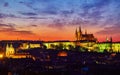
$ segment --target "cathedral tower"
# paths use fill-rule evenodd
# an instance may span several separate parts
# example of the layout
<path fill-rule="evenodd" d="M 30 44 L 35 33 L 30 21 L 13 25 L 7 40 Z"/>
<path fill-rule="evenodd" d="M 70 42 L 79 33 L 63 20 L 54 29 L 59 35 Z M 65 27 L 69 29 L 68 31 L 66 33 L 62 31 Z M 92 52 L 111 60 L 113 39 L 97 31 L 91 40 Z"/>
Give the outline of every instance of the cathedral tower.
<path fill-rule="evenodd" d="M 82 35 L 81 26 L 79 27 L 78 36 L 78 40 L 82 40 Z"/>
<path fill-rule="evenodd" d="M 82 33 L 81 28 L 80 26 L 78 32 L 76 28 L 75 35 L 77 42 L 78 40 L 82 40 Z"/>
<path fill-rule="evenodd" d="M 76 28 L 75 35 L 76 40 L 78 40 L 78 32 Z"/>

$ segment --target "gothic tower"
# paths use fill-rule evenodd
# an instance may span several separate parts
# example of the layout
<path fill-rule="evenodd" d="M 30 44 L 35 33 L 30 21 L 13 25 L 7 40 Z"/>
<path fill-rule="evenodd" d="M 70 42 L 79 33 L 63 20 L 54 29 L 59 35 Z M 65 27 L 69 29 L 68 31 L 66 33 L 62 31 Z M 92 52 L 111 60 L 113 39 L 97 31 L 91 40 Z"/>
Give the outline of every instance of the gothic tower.
<path fill-rule="evenodd" d="M 75 32 L 75 37 L 78 42 L 78 33 L 77 28 Z"/>
<path fill-rule="evenodd" d="M 82 35 L 81 26 L 79 27 L 78 36 L 78 40 L 82 40 Z"/>

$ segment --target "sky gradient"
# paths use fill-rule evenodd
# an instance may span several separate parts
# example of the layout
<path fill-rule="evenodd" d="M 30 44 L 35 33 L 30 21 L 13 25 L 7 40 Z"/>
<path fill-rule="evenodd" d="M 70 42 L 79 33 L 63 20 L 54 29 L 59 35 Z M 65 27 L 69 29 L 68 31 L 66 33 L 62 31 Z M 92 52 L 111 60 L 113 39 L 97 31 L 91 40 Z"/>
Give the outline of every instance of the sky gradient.
<path fill-rule="evenodd" d="M 23 40 L 44 40 L 46 41 L 51 40 L 75 40 L 75 29 L 81 26 L 82 28 L 83 34 L 86 29 L 88 32 L 89 33 L 93 33 L 96 38 L 100 41 L 104 41 L 106 38 L 107 37 L 113 37 L 113 41 L 120 41 L 119 36 L 120 38 L 120 0 L 0 0 L 0 40 L 18 40 L 16 39 Z"/>

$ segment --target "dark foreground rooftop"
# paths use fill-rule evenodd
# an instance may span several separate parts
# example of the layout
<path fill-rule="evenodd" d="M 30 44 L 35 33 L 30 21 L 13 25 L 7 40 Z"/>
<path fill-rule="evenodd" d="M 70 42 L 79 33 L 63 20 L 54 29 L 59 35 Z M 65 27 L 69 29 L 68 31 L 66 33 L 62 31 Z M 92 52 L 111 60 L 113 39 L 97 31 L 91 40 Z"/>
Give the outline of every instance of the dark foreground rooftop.
<path fill-rule="evenodd" d="M 35 60 L 31 59 L 33 58 L 16 59 L 9 58 L 1 59 L 0 62 L 0 75 L 119 75 L 120 73 L 120 54 L 118 53 L 97 53 L 81 52 L 71 51 L 67 51 L 65 52 L 69 55 L 65 56 L 57 56 L 57 54 L 61 51 L 41 51 L 43 52 L 38 52 L 40 53 L 39 56 L 37 55 Z M 46 57 L 49 55 L 49 58 Z M 34 56 L 34 53 L 33 54 Z"/>

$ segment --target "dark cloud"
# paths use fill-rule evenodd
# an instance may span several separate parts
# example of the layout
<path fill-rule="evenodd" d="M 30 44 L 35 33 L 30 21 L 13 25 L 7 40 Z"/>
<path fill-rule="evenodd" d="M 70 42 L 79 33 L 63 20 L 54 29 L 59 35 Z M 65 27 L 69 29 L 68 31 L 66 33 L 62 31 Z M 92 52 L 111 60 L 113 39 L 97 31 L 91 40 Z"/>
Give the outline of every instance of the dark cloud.
<path fill-rule="evenodd" d="M 0 18 L 5 18 L 7 16 L 4 14 L 0 13 Z"/>
<path fill-rule="evenodd" d="M 32 27 L 37 27 L 39 25 L 29 25 Z"/>
<path fill-rule="evenodd" d="M 60 19 L 59 20 L 57 19 L 53 19 L 53 23 L 47 26 L 53 27 L 51 26 L 59 28 L 57 27 L 61 27 L 60 28 L 64 27 L 64 25 L 100 25 L 97 23 L 99 23 L 104 24 L 102 23 L 101 23 L 101 19 L 105 18 L 104 17 L 103 15 L 105 11 L 102 10 L 104 7 L 109 5 L 111 1 L 109 0 L 103 1 L 105 0 L 98 0 L 94 2 L 88 2 L 82 3 L 84 4 L 77 10 L 79 11 L 75 11 L 75 9 L 67 8 L 66 10 L 62 10 L 56 9 L 58 7 L 55 7 L 55 5 L 53 9 L 52 8 L 54 6 L 48 6 L 52 9 L 50 9 L 47 10 L 48 13 L 50 10 L 51 10 L 56 12 L 57 10 L 57 13 L 53 13 L 54 15 L 58 14 L 60 15 Z M 79 9 L 81 9 L 82 12 L 78 12 L 80 11 Z M 76 14 L 78 16 L 73 16 Z"/>
<path fill-rule="evenodd" d="M 14 28 L 14 24 L 0 24 L 0 32 L 7 32 L 17 30 Z"/>
<path fill-rule="evenodd" d="M 49 10 L 46 10 L 42 11 L 39 13 L 51 15 L 55 15 L 58 14 L 57 11 Z"/>
<path fill-rule="evenodd" d="M 15 24 L 10 24 L 12 23 L 6 24 L 1 24 L 0 22 L 0 27 L 2 27 L 13 28 Z"/>
<path fill-rule="evenodd" d="M 32 12 L 28 12 L 28 13 L 23 12 L 21 13 L 20 14 L 28 16 L 34 16 L 38 14 Z"/>
<path fill-rule="evenodd" d="M 33 4 L 37 1 L 33 0 L 35 1 L 32 0 L 28 0 L 30 1 L 20 1 L 19 3 L 24 5 L 29 8 L 35 10 L 37 10 L 37 8 L 34 8 Z"/>
<path fill-rule="evenodd" d="M 24 30 L 18 30 L 15 28 L 15 24 L 14 24 L 8 23 L 10 24 L 0 24 L 0 32 L 1 32 L 14 35 L 18 34 L 23 35 L 37 35 L 31 32 L 32 31 Z"/>
<path fill-rule="evenodd" d="M 44 19 L 53 18 L 51 17 L 42 17 L 36 16 L 39 14 L 33 13 L 19 13 L 25 16 L 17 16 L 13 14 L 10 14 L 0 13 L 0 19 L 5 18 L 9 18 L 7 17 L 14 18 L 27 19 Z"/>
<path fill-rule="evenodd" d="M 111 0 L 97 0 L 95 1 L 91 2 L 93 1 L 89 2 L 89 1 L 84 3 L 82 6 L 82 9 L 87 10 L 88 10 L 94 7 L 101 9 L 105 6 L 109 5 L 110 2 L 111 4 Z"/>
<path fill-rule="evenodd" d="M 47 26 L 50 27 L 59 29 L 63 29 L 63 28 L 66 23 L 67 22 L 63 19 L 54 19 L 52 23 Z"/>
<path fill-rule="evenodd" d="M 46 3 L 48 2 L 52 2 L 49 0 L 34 0 L 36 1 L 31 0 L 29 1 L 20 1 L 19 3 L 24 5 L 29 8 L 37 12 L 38 12 L 38 14 L 42 15 L 40 14 L 45 15 L 56 15 L 57 14 L 59 9 L 58 8 L 57 6 L 51 3 Z M 38 2 L 39 7 L 35 7 Z M 45 2 L 44 6 L 42 3 L 42 2 Z M 41 6 L 42 4 L 43 6 Z M 40 7 L 42 8 L 39 8 Z"/>
<path fill-rule="evenodd" d="M 49 18 L 41 17 L 26 17 L 23 19 L 47 19 Z"/>
<path fill-rule="evenodd" d="M 6 1 L 4 4 L 4 7 L 8 7 L 9 5 L 8 1 L 7 3 Z"/>
<path fill-rule="evenodd" d="M 45 6 L 44 9 L 40 10 L 42 9 L 38 10 L 40 11 L 40 13 L 44 14 L 53 15 L 57 15 L 59 12 L 59 8 L 56 6 L 52 4 L 49 4 Z"/>
<path fill-rule="evenodd" d="M 16 18 L 20 18 L 18 17 L 17 16 L 12 14 L 8 14 L 0 13 L 0 18 L 5 18 L 9 17 Z"/>
<path fill-rule="evenodd" d="M 12 32 L 15 34 L 19 34 L 24 35 L 35 35 L 32 31 L 28 31 L 24 30 L 18 31 L 17 30 Z"/>
<path fill-rule="evenodd" d="M 84 21 L 79 17 L 74 17 L 69 24 L 72 25 L 82 25 L 86 22 L 82 22 Z"/>
<path fill-rule="evenodd" d="M 35 1 L 41 2 L 45 2 L 45 3 L 53 1 L 51 0 L 37 0 Z"/>
<path fill-rule="evenodd" d="M 24 16 L 24 17 L 17 16 L 12 14 L 8 14 L 0 13 L 0 18 L 8 18 L 8 17 L 12 18 L 16 18 L 25 19 L 47 19 L 51 17 L 44 18 L 46 17 L 36 17 L 37 14 L 33 13 L 22 13 L 22 15 L 26 15 L 27 17 Z"/>
<path fill-rule="evenodd" d="M 102 30 L 95 33 L 97 34 L 108 35 L 115 35 L 113 34 L 117 35 L 115 34 L 120 34 L 119 31 L 120 33 L 120 28 L 119 30 L 120 26 L 116 25 L 115 25 L 110 27 L 106 27 Z"/>
<path fill-rule="evenodd" d="M 106 7 L 108 7 L 111 2 L 111 0 L 97 0 L 93 2 L 86 2 L 82 5 L 81 9 L 83 12 L 78 13 L 78 16 L 84 18 L 82 19 L 83 23 L 87 23 L 89 25 L 100 25 L 98 23 L 104 24 L 101 22 L 100 21 L 105 18 L 103 15 L 106 11 L 102 10 Z"/>
<path fill-rule="evenodd" d="M 104 17 L 101 15 L 105 12 L 98 10 L 96 10 L 94 11 L 88 15 L 88 18 L 94 19 L 98 19 L 98 20 Z"/>
<path fill-rule="evenodd" d="M 65 17 L 69 17 L 75 13 L 74 10 L 63 10 L 59 12 L 60 15 Z"/>

